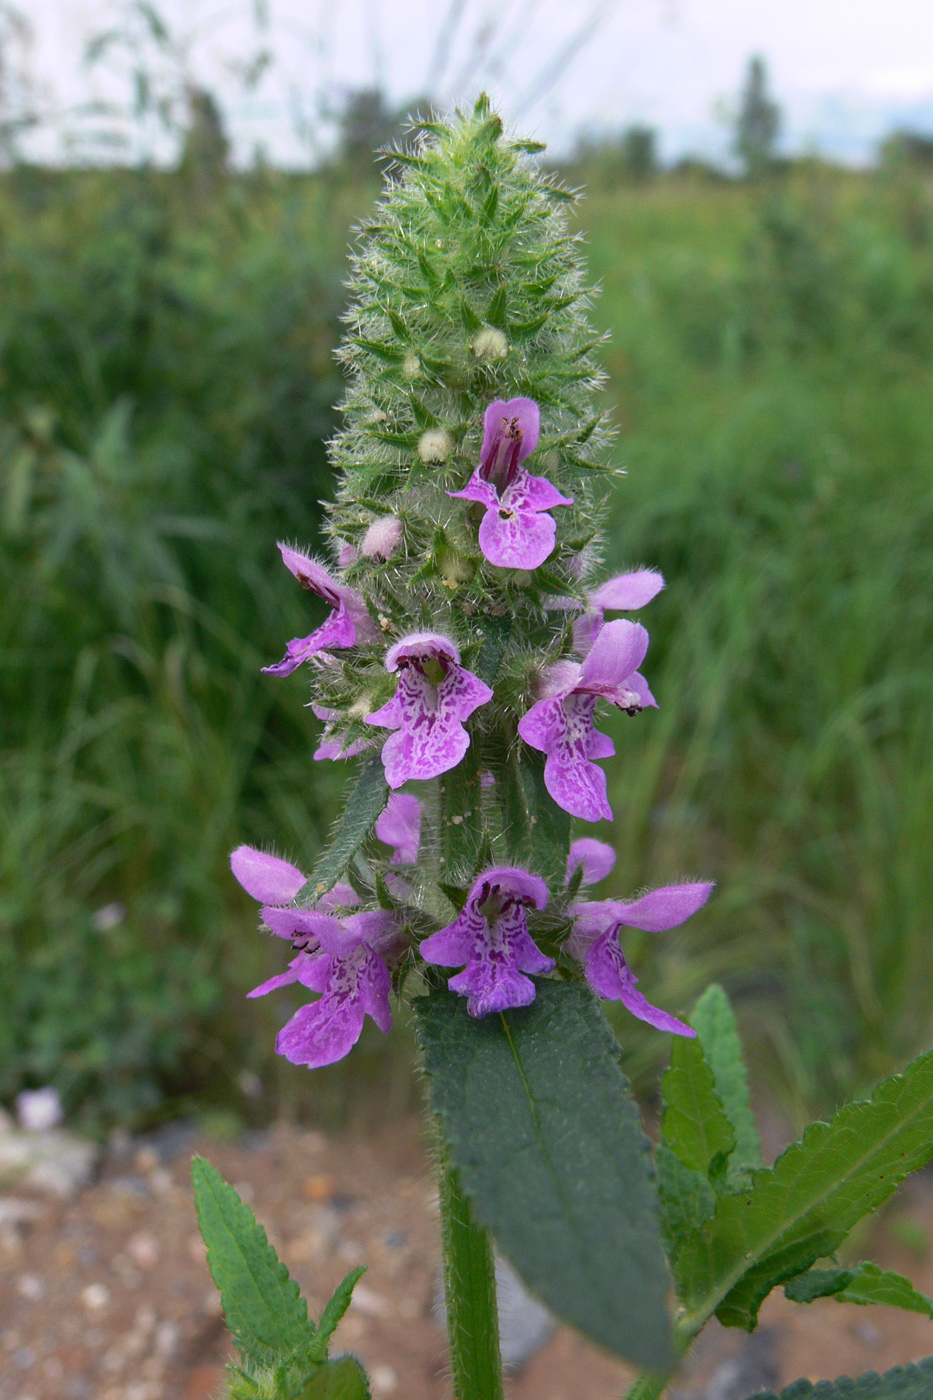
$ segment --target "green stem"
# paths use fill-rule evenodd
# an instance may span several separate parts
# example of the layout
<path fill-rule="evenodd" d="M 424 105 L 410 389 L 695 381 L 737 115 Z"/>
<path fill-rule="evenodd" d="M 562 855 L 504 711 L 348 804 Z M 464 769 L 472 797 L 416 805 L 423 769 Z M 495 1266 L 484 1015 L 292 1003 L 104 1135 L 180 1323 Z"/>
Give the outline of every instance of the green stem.
<path fill-rule="evenodd" d="M 455 1400 L 502 1400 L 503 1392 L 498 1327 L 497 1299 L 492 1244 L 488 1232 L 474 1222 L 469 1201 L 462 1191 L 456 1169 L 444 1151 L 440 1166 L 440 1204 L 447 1317 Z"/>
<path fill-rule="evenodd" d="M 653 1373 L 642 1375 L 627 1393 L 625 1400 L 656 1400 L 663 1395 L 671 1378 L 670 1376 Z"/>

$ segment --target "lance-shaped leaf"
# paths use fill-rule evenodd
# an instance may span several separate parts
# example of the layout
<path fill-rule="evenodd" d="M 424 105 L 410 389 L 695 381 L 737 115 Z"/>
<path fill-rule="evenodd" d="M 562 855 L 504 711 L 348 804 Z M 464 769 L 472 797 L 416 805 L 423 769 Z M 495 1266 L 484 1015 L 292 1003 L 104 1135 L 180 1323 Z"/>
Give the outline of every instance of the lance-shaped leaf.
<path fill-rule="evenodd" d="M 822 1297 L 833 1296 L 839 1301 L 862 1305 L 887 1305 L 918 1313 L 933 1318 L 933 1302 L 914 1288 L 909 1279 L 895 1272 L 883 1270 L 877 1264 L 866 1262 L 851 1267 L 825 1270 L 811 1270 L 789 1282 L 785 1287 L 785 1295 L 793 1301 L 806 1303 Z"/>
<path fill-rule="evenodd" d="M 656 1162 L 662 1231 L 667 1251 L 676 1279 L 678 1275 L 677 1261 L 680 1248 L 715 1214 L 716 1196 L 706 1174 L 686 1166 L 672 1149 L 663 1140 L 656 1150 Z"/>
<path fill-rule="evenodd" d="M 858 1377 L 841 1377 L 833 1381 L 820 1381 L 798 1380 L 783 1389 L 779 1394 L 769 1391 L 758 1392 L 747 1400 L 929 1400 L 933 1392 L 933 1357 L 910 1365 L 897 1367 L 880 1375 L 874 1372 L 867 1372 Z"/>
<path fill-rule="evenodd" d="M 319 859 L 297 897 L 298 904 L 314 904 L 325 892 L 331 889 L 346 872 L 358 851 L 371 832 L 388 799 L 388 789 L 380 755 L 375 755 L 364 762 L 329 846 Z"/>
<path fill-rule="evenodd" d="M 365 1372 L 359 1362 L 352 1356 L 342 1356 L 324 1365 L 301 1393 L 301 1400 L 370 1400 L 371 1393 Z"/>
<path fill-rule="evenodd" d="M 510 860 L 543 876 L 551 888 L 563 888 L 570 841 L 570 817 L 553 801 L 544 784 L 545 756 L 525 746 L 523 751 L 515 750 L 504 770 L 497 774 L 497 782 L 502 785 L 505 811 L 505 824 Z"/>
<path fill-rule="evenodd" d="M 712 1072 L 717 1094 L 734 1131 L 735 1147 L 728 1164 L 727 1183 L 730 1187 L 747 1186 L 748 1170 L 761 1166 L 761 1147 L 757 1128 L 750 1104 L 747 1073 L 735 1019 L 728 997 L 720 986 L 713 984 L 701 995 L 690 1020 L 698 1035 L 707 1064 Z"/>
<path fill-rule="evenodd" d="M 195 1156 L 192 1169 L 198 1223 L 207 1248 L 207 1262 L 221 1299 L 231 1333 L 240 1353 L 255 1366 L 270 1366 L 296 1356 L 306 1355 L 315 1342 L 315 1328 L 308 1318 L 306 1303 L 249 1207 L 206 1160 Z"/>
<path fill-rule="evenodd" d="M 555 1312 L 596 1341 L 645 1367 L 663 1369 L 673 1362 L 665 1302 L 669 1281 L 661 1245 L 649 1148 L 620 1066 L 617 1044 L 594 998 L 583 988 L 537 980 L 535 1001 L 528 1007 L 478 1019 L 468 1016 L 464 999 L 439 991 L 414 1003 L 433 1105 L 477 1219 L 488 1228 L 529 1287 Z"/>
<path fill-rule="evenodd" d="M 662 1140 L 684 1165 L 703 1175 L 715 1186 L 724 1185 L 729 1158 L 735 1147 L 735 1135 L 717 1092 L 713 1074 L 704 1057 L 704 1048 L 699 1040 L 676 1037 L 672 1044 L 670 1066 L 661 1079 L 664 1108 L 662 1124 Z"/>
<path fill-rule="evenodd" d="M 681 1248 L 678 1263 L 679 1283 L 689 1311 L 688 1322 L 698 1328 L 714 1311 L 724 1324 L 754 1329 L 761 1302 L 774 1287 L 806 1271 L 816 1261 L 833 1253 L 857 1221 L 877 1208 L 907 1175 L 933 1159 L 933 1052 L 927 1052 L 901 1074 L 881 1082 L 870 1101 L 845 1105 L 829 1123 L 812 1123 L 801 1141 L 786 1150 L 771 1169 L 755 1170 L 749 1190 L 721 1197 L 710 1225 Z"/>

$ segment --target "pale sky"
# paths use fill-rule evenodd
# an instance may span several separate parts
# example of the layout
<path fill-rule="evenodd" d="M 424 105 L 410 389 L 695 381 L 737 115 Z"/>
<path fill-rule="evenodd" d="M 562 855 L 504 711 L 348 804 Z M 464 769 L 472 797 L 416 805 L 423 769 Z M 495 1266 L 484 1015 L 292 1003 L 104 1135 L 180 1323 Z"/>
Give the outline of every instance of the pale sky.
<path fill-rule="evenodd" d="M 317 112 L 349 87 L 380 83 L 397 101 L 430 90 L 442 99 L 467 98 L 480 83 L 490 90 L 504 114 L 560 151 L 581 126 L 607 129 L 638 120 L 658 127 L 667 157 L 693 152 L 715 157 L 728 148 L 723 112 L 735 98 L 749 55 L 760 52 L 768 63 L 772 88 L 784 111 L 783 145 L 789 150 L 814 149 L 850 162 L 868 159 L 877 140 L 896 124 L 933 133 L 933 0 L 288 0 L 162 0 L 160 6 L 180 57 L 175 67 L 161 59 L 162 80 L 170 86 L 182 69 L 220 94 L 235 147 L 244 160 L 260 145 L 272 160 L 303 163 L 323 131 Z M 79 60 L 89 36 L 112 26 L 126 0 L 25 0 L 35 39 L 26 58 L 46 104 L 63 111 L 92 97 L 116 99 L 128 93 L 129 59 L 87 72 Z M 241 82 L 243 66 L 264 45 L 272 61 L 251 92 Z M 36 150 L 54 157 L 62 132 L 49 127 L 37 140 Z M 446 45 L 441 41 L 444 17 L 449 16 Z M 547 71 L 561 69 L 555 83 Z"/>

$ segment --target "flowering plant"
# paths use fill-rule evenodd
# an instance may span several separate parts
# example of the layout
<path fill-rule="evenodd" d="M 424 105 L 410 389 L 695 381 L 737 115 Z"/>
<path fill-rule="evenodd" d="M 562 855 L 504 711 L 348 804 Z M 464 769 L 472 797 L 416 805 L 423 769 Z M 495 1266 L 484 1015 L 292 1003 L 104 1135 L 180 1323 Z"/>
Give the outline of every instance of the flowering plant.
<path fill-rule="evenodd" d="M 286 1020 L 276 1049 L 296 1065 L 318 1068 L 349 1054 L 368 1017 L 388 1033 L 395 999 L 411 994 L 438 1135 L 444 1258 L 453 1379 L 457 1400 L 495 1400 L 502 1392 L 491 1237 L 553 1311 L 644 1370 L 633 1396 L 660 1396 L 679 1358 L 709 1317 L 752 1329 L 765 1296 L 779 1283 L 803 1302 L 822 1295 L 933 1310 L 906 1280 L 868 1265 L 813 1269 L 907 1172 L 933 1156 L 933 1061 L 928 1057 L 807 1135 L 770 1169 L 763 1168 L 734 1021 L 724 992 L 710 988 L 687 1021 L 650 1004 L 626 955 L 626 929 L 662 934 L 695 915 L 711 896 L 709 880 L 681 882 L 622 900 L 588 895 L 613 869 L 611 845 L 570 825 L 613 820 L 602 763 L 615 749 L 597 725 L 600 708 L 615 707 L 640 726 L 651 708 L 649 636 L 641 622 L 606 613 L 641 611 L 664 586 L 659 573 L 642 568 L 605 580 L 599 566 L 608 430 L 593 397 L 600 380 L 578 254 L 563 217 L 568 195 L 543 176 L 482 98 L 472 113 L 428 124 L 419 149 L 396 155 L 402 171 L 362 233 L 343 357 L 349 376 L 345 427 L 331 445 L 338 492 L 329 513 L 330 560 L 281 543 L 284 565 L 330 612 L 267 670 L 281 683 L 304 665 L 321 734 L 316 759 L 358 765 L 334 839 L 308 874 L 285 859 L 243 845 L 232 854 L 233 875 L 259 903 L 261 924 L 290 947 L 287 967 L 249 995 L 297 986 L 314 995 Z M 203 1162 L 195 1166 L 199 1209 L 214 1272 L 245 1364 L 231 1375 L 231 1395 L 358 1397 L 368 1392 L 357 1362 L 328 1359 L 327 1343 L 356 1279 L 352 1274 L 315 1326 L 247 1209 Z M 598 1001 L 608 999 L 674 1039 L 654 1162 Z M 672 1286 L 680 1302 L 673 1326 L 667 1304 Z"/>

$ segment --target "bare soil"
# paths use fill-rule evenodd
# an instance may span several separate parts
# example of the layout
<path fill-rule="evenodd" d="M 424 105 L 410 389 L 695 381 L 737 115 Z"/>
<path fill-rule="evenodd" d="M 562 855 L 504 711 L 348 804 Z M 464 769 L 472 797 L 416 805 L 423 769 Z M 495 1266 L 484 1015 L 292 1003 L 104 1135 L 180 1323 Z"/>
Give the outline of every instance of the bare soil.
<path fill-rule="evenodd" d="M 370 1371 L 375 1400 L 448 1400 L 443 1332 L 434 1317 L 439 1255 L 437 1205 L 417 1121 L 408 1119 L 361 1134 L 333 1135 L 285 1126 L 231 1144 L 170 1132 L 150 1145 L 118 1141 L 105 1159 L 98 1180 L 69 1201 L 52 1203 L 20 1193 L 0 1217 L 0 1400 L 210 1400 L 222 1393 L 224 1363 L 231 1353 L 193 1212 L 189 1165 L 194 1150 L 208 1157 L 251 1204 L 316 1312 L 348 1269 L 362 1262 L 369 1267 L 337 1336 L 338 1349 L 358 1353 Z M 789 1304 L 779 1292 L 764 1306 L 764 1327 L 752 1338 L 714 1326 L 705 1333 L 678 1383 L 679 1396 L 723 1400 L 804 1376 L 813 1379 L 886 1367 L 933 1354 L 933 1323 L 919 1315 L 842 1306 L 829 1299 L 806 1307 Z M 620 1400 L 630 1376 L 626 1368 L 561 1327 L 521 1373 L 508 1382 L 509 1400 Z M 860 1254 L 910 1275 L 920 1289 L 933 1294 L 933 1183 L 921 1176 L 863 1242 Z"/>

